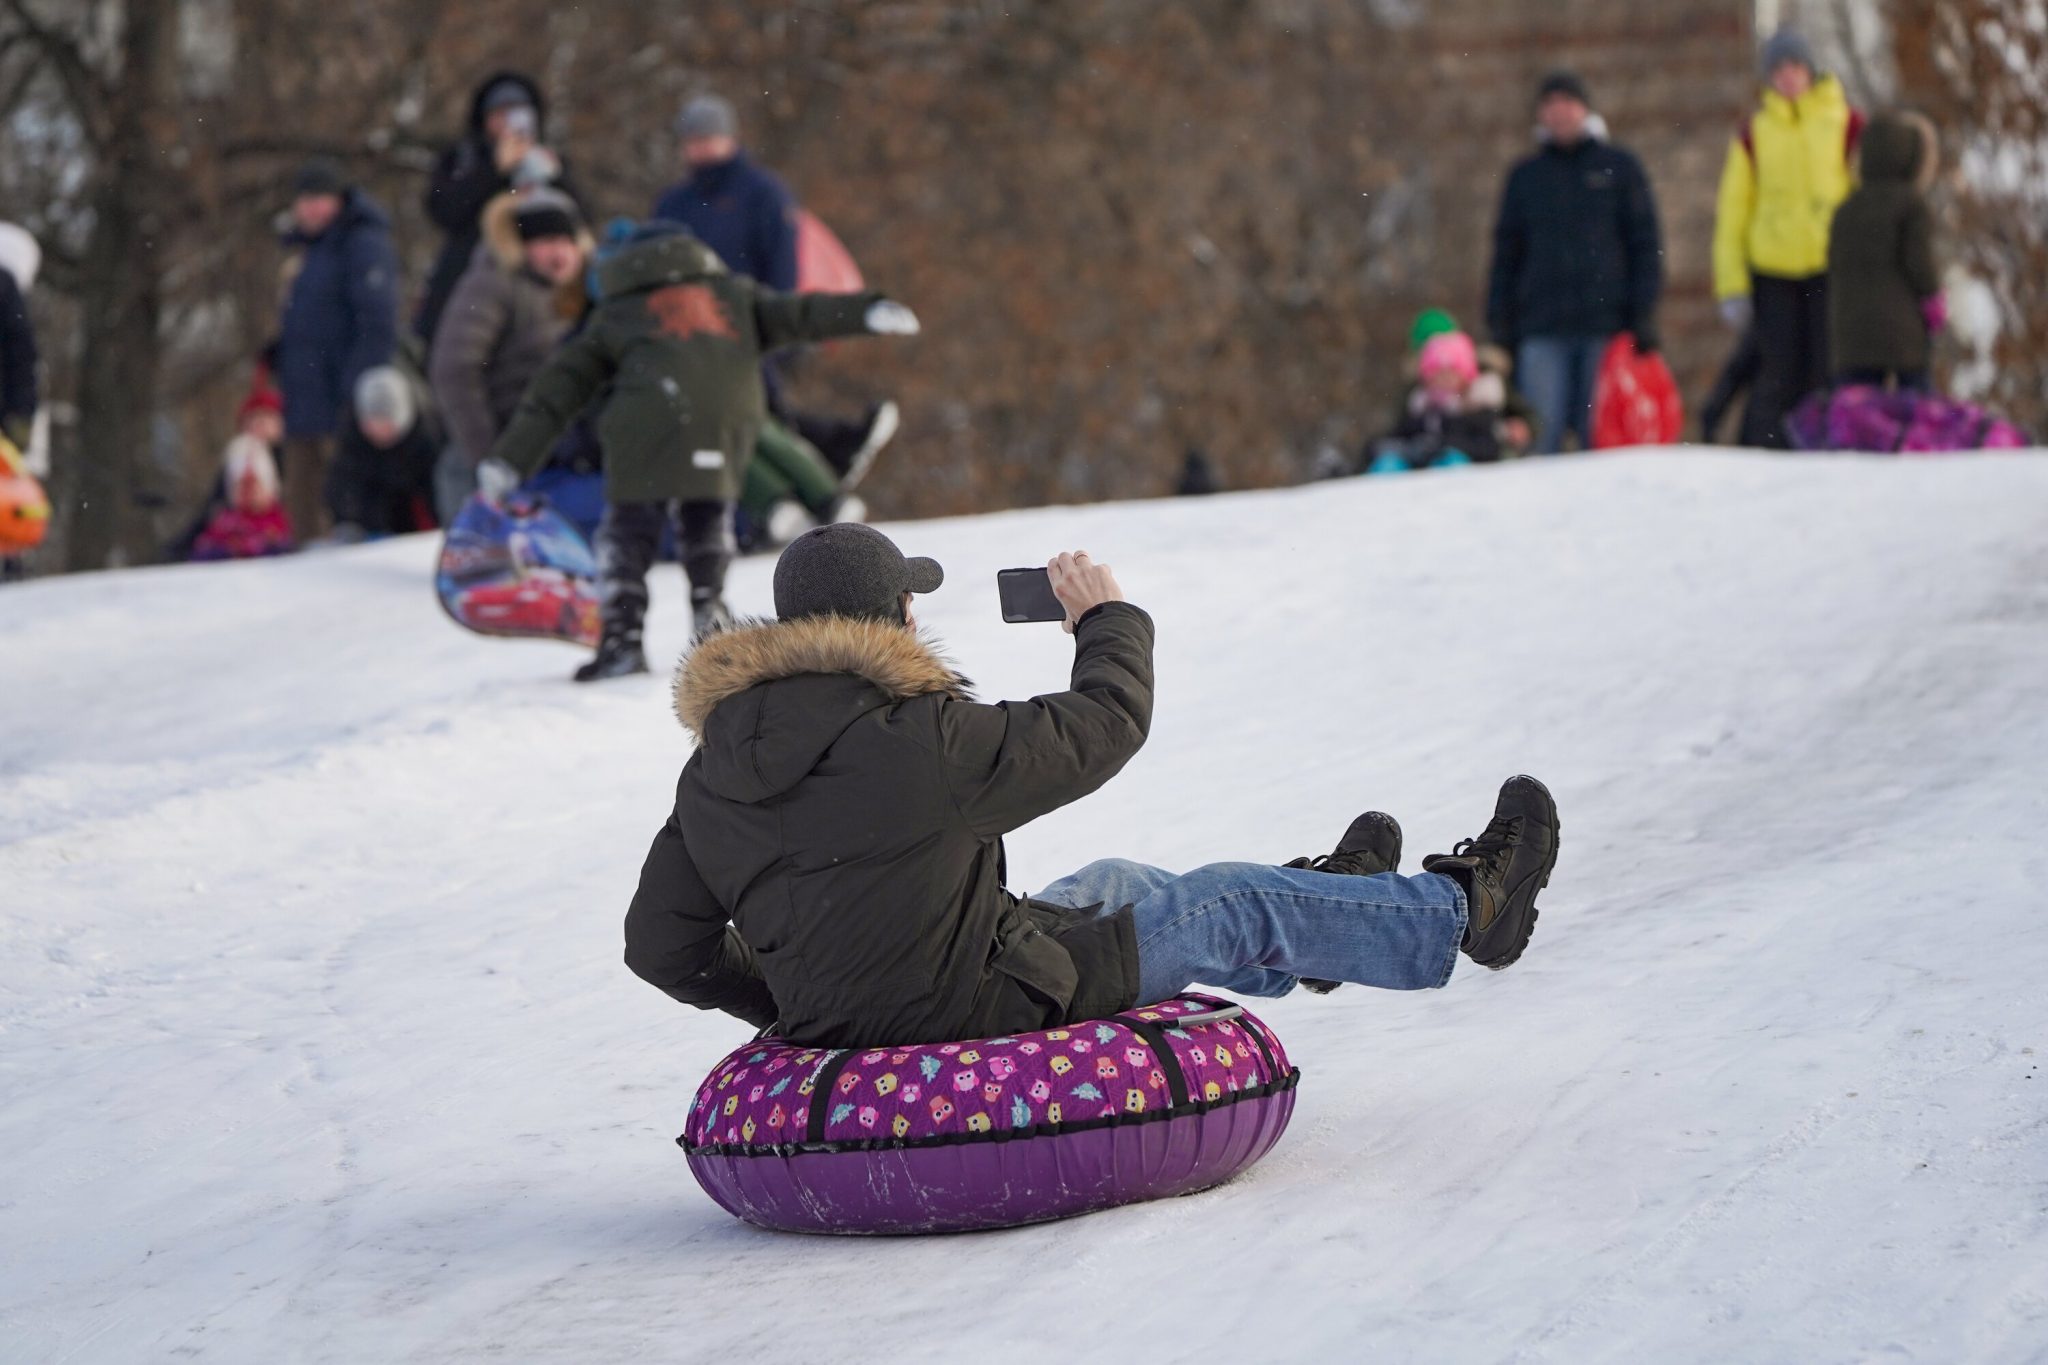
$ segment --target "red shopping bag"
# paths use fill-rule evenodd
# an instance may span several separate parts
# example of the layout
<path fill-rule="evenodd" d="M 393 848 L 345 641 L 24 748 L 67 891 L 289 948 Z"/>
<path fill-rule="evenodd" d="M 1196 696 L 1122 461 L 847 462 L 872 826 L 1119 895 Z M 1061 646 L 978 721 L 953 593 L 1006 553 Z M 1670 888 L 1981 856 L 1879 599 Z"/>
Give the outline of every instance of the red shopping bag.
<path fill-rule="evenodd" d="M 1593 444 L 1595 448 L 1676 443 L 1682 431 L 1683 409 L 1676 383 L 1661 353 L 1638 354 L 1632 334 L 1618 334 L 1604 353 L 1596 381 L 1593 412 Z"/>

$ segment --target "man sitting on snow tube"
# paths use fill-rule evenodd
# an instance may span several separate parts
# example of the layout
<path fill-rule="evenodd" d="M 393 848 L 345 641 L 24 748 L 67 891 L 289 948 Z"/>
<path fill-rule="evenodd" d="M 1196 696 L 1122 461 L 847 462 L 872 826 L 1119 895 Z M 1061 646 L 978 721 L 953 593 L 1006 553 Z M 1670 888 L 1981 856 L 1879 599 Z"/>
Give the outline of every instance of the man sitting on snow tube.
<path fill-rule="evenodd" d="M 785 550 L 774 572 L 775 622 L 745 624 L 702 641 L 682 662 L 674 692 L 678 717 L 700 742 L 681 775 L 673 814 L 655 838 L 625 923 L 627 965 L 681 1002 L 725 1011 L 801 1044 L 838 1048 L 885 1046 L 1026 1032 L 1099 1018 L 1171 998 L 1196 981 L 1251 996 L 1283 996 L 1304 978 L 1410 990 L 1444 986 L 1461 949 L 1484 967 L 1505 968 L 1523 953 L 1557 852 L 1558 821 L 1549 792 L 1531 777 L 1510 778 L 1483 833 L 1399 876 L 1399 826 L 1378 812 L 1359 817 L 1333 853 L 1281 867 L 1223 862 L 1180 876 L 1125 861 L 1096 862 L 1029 900 L 1005 890 L 1002 835 L 1102 787 L 1144 743 L 1153 707 L 1153 622 L 1086 553 L 1062 554 L 1047 567 L 1077 646 L 1070 690 L 1020 702 L 987 705 L 914 628 L 911 600 L 942 585 L 938 563 L 910 558 L 869 526 L 840 523 L 808 531 Z"/>

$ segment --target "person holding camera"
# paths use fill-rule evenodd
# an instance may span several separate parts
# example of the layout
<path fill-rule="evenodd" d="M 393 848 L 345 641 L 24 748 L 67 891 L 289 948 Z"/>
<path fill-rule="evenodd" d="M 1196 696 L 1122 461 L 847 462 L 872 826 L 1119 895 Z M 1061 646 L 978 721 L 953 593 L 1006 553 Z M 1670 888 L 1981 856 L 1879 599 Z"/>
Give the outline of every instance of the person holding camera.
<path fill-rule="evenodd" d="M 552 185 L 573 199 L 580 198 L 568 180 L 563 159 L 542 141 L 546 104 L 534 80 L 513 71 L 492 74 L 475 90 L 466 135 L 440 156 L 423 200 L 426 213 L 445 234 L 416 313 L 413 329 L 429 349 L 456 285 L 478 252 L 484 210 L 496 197 L 512 189 Z"/>
<path fill-rule="evenodd" d="M 874 528 L 844 523 L 810 531 L 786 548 L 773 575 L 777 618 L 703 639 L 682 661 L 675 686 L 675 711 L 699 745 L 682 771 L 672 814 L 655 837 L 625 921 L 625 961 L 634 973 L 687 1005 L 724 1011 L 806 1046 L 867 1047 L 979 1038 L 1059 1027 L 1172 997 L 1194 982 L 1266 998 L 1286 994 L 1305 978 L 1411 990 L 1444 986 L 1461 951 L 1485 967 L 1506 968 L 1523 953 L 1557 853 L 1558 819 L 1549 792 L 1531 777 L 1510 778 L 1483 833 L 1401 877 L 1399 825 L 1379 811 L 1360 815 L 1330 854 L 1281 866 L 1222 861 L 1181 876 L 1121 859 L 1097 862 L 1028 899 L 1007 890 L 1003 836 L 1102 787 L 1135 756 L 1148 734 L 1154 700 L 1153 618 L 1127 600 L 1111 569 L 1081 551 L 1057 556 L 1042 573 L 1051 611 L 1005 611 L 1006 620 L 1058 614 L 1077 647 L 1068 689 L 1022 702 L 984 704 L 916 627 L 912 601 L 945 581 L 936 561 L 908 557 Z"/>

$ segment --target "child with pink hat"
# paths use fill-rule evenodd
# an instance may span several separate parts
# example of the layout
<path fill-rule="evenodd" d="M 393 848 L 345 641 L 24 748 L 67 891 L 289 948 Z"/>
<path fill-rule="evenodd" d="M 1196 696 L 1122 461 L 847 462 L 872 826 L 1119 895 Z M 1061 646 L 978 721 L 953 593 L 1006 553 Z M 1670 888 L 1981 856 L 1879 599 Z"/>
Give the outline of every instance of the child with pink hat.
<path fill-rule="evenodd" d="M 1431 467 L 1439 468 L 1499 460 L 1503 453 L 1500 427 L 1507 398 L 1505 384 L 1496 372 L 1482 372 L 1477 347 L 1469 334 L 1453 331 L 1433 335 L 1423 344 L 1417 363 L 1418 381 L 1408 395 L 1401 420 L 1389 434 L 1374 444 L 1365 473 L 1376 474 Z"/>

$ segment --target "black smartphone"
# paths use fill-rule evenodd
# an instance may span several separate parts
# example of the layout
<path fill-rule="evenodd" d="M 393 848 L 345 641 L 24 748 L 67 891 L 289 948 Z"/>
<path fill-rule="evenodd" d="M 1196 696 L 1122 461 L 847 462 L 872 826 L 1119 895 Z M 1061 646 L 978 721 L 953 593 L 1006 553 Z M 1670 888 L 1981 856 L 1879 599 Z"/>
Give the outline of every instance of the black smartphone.
<path fill-rule="evenodd" d="M 1056 622 L 1066 620 L 1067 611 L 1052 591 L 1047 568 L 1008 568 L 998 572 L 998 586 L 1002 615 L 1005 623 Z"/>

